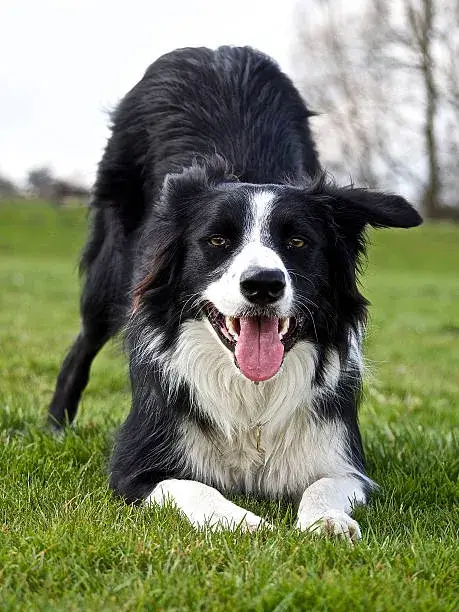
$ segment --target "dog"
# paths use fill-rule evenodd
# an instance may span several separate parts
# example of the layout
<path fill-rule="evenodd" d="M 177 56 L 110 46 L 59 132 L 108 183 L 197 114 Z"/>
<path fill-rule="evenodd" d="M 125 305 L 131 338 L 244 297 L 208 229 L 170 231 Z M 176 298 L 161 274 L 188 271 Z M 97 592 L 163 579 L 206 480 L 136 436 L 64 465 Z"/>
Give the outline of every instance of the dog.
<path fill-rule="evenodd" d="M 368 303 L 358 290 L 357 278 L 367 226 L 410 228 L 422 223 L 419 214 L 403 197 L 336 185 L 321 167 L 309 125 L 310 112 L 293 84 L 272 59 L 250 48 L 225 47 L 216 49 L 188 48 L 173 51 L 154 62 L 137 85 L 124 97 L 113 114 L 111 135 L 99 166 L 92 205 L 91 233 L 80 264 L 86 277 L 81 302 L 82 327 L 60 370 L 48 420 L 57 428 L 72 422 L 94 358 L 106 341 L 123 328 L 130 365 L 132 408 L 118 435 L 110 465 L 110 486 L 129 503 L 172 504 L 196 527 L 255 530 L 265 521 L 228 500 L 223 494 L 243 494 L 298 503 L 297 528 L 342 536 L 352 541 L 360 537 L 359 525 L 350 515 L 355 504 L 364 504 L 374 484 L 366 473 L 357 416 L 363 369 L 362 345 Z"/>

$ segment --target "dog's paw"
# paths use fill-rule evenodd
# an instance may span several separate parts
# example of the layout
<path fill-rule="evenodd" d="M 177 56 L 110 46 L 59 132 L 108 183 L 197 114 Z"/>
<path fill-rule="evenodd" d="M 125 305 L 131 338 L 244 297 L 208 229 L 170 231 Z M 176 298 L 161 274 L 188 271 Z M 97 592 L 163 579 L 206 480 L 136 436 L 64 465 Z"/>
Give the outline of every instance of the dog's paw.
<path fill-rule="evenodd" d="M 298 518 L 297 527 L 304 531 L 308 531 L 316 535 L 328 537 L 337 537 L 342 538 L 353 544 L 361 538 L 361 533 L 360 528 L 357 522 L 344 512 L 336 510 L 329 510 L 320 518 L 313 521 L 300 517 Z"/>
<path fill-rule="evenodd" d="M 146 503 L 163 505 L 170 503 L 178 509 L 180 513 L 186 517 L 195 528 L 216 531 L 228 530 L 233 531 L 252 532 L 262 527 L 267 528 L 272 528 L 264 519 L 226 499 L 221 493 L 214 488 L 200 482 L 184 480 L 170 479 L 159 483 L 148 497 Z"/>
<path fill-rule="evenodd" d="M 216 512 L 202 521 L 195 523 L 198 526 L 210 529 L 212 531 L 220 531 L 224 530 L 229 531 L 254 532 L 261 528 L 272 528 L 268 522 L 256 515 L 239 507 L 234 505 L 235 507 L 225 512 Z"/>

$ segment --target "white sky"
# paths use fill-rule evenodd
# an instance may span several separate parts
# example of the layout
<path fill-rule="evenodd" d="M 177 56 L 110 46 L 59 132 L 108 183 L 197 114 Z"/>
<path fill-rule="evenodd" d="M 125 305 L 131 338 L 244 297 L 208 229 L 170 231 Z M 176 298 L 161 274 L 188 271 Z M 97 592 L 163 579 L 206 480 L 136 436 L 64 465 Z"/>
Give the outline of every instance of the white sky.
<path fill-rule="evenodd" d="M 141 77 L 147 66 L 163 53 L 182 46 L 208 46 L 213 48 L 222 44 L 249 44 L 273 56 L 288 73 L 291 69 L 291 46 L 294 40 L 293 10 L 296 0 L 0 0 L 0 172 L 20 182 L 30 167 L 48 164 L 58 176 L 76 178 L 92 184 L 96 167 L 108 135 L 106 113 Z"/>

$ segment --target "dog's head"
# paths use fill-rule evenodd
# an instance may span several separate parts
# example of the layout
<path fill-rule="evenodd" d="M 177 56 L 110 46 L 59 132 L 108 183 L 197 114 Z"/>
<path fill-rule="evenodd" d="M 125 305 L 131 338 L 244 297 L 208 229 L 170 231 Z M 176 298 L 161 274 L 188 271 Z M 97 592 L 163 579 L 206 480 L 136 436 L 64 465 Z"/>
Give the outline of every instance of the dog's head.
<path fill-rule="evenodd" d="M 135 308 L 141 307 L 150 313 L 151 320 L 171 335 L 188 318 L 207 320 L 209 331 L 217 336 L 223 350 L 233 352 L 235 364 L 246 377 L 254 381 L 268 380 L 278 372 L 285 354 L 302 338 L 325 346 L 330 343 L 338 346 L 352 327 L 364 319 L 366 302 L 358 291 L 356 273 L 364 245 L 365 226 L 407 228 L 421 224 L 419 213 L 401 197 L 352 188 L 337 188 L 324 177 L 300 184 L 260 185 L 241 183 L 223 174 L 198 166 L 193 166 L 182 173 L 168 175 L 163 186 L 160 204 L 153 210 L 140 246 L 141 258 L 134 298 Z"/>

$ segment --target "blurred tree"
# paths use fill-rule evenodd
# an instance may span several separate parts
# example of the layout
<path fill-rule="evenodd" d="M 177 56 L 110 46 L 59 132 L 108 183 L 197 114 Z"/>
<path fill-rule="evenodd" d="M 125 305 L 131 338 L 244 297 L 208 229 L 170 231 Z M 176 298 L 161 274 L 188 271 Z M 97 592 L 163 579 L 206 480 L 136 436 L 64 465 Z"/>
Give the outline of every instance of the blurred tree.
<path fill-rule="evenodd" d="M 32 169 L 28 172 L 27 181 L 28 188 L 34 196 L 47 200 L 52 199 L 53 195 L 54 179 L 53 175 L 50 169 L 46 166 Z"/>
<path fill-rule="evenodd" d="M 33 195 L 42 199 L 48 200 L 52 203 L 58 205 L 63 205 L 69 199 L 86 200 L 90 194 L 89 190 L 85 187 L 68 180 L 56 179 L 48 167 L 41 167 L 29 170 L 27 182 L 29 189 Z"/>
<path fill-rule="evenodd" d="M 20 194 L 18 189 L 12 181 L 4 176 L 0 175 L 0 198 L 10 198 L 15 197 Z"/>
<path fill-rule="evenodd" d="M 85 200 L 89 198 L 90 192 L 87 188 L 70 181 L 58 179 L 54 181 L 53 190 L 53 200 L 56 204 L 61 205 L 70 198 L 81 200 L 81 199 Z"/>
<path fill-rule="evenodd" d="M 316 109 L 322 112 L 323 129 L 318 139 L 325 164 L 342 178 L 344 166 L 357 181 L 373 187 L 377 185 L 418 194 L 425 215 L 431 218 L 459 217 L 459 174 L 457 170 L 457 156 L 459 140 L 459 0 L 374 0 L 370 2 L 345 3 L 341 0 L 313 0 L 299 5 L 300 12 L 296 66 L 302 90 Z"/>

